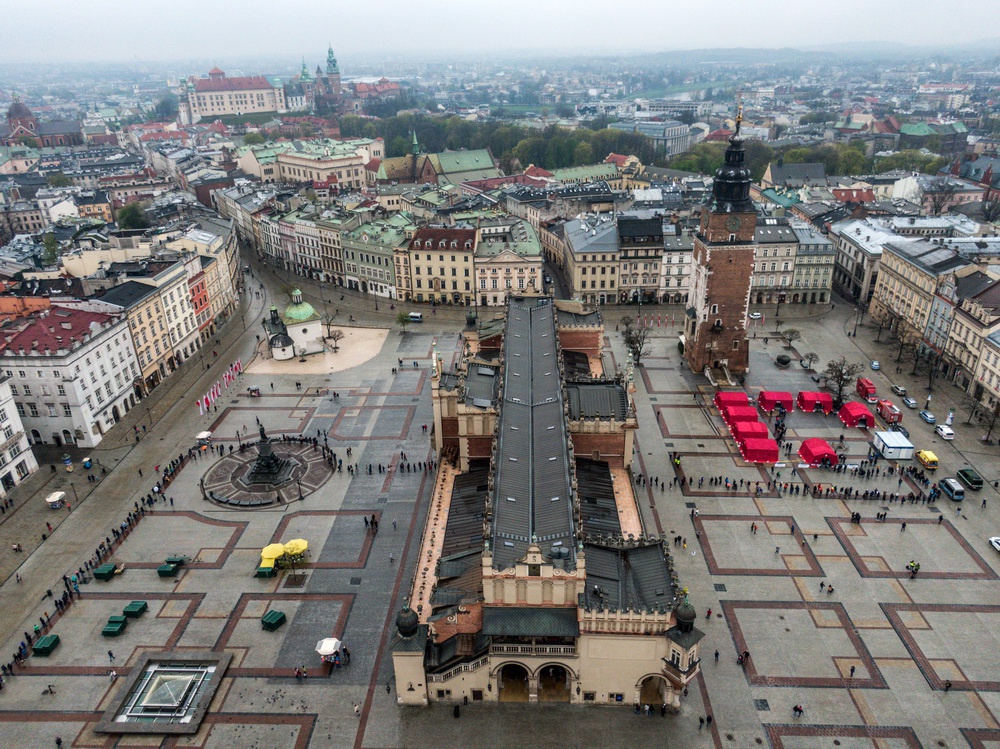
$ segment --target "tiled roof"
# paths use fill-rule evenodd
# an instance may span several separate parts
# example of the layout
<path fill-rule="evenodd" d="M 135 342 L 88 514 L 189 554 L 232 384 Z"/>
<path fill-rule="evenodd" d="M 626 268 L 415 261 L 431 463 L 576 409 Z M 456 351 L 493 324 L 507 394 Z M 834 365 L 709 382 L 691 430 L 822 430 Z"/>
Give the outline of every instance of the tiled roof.
<path fill-rule="evenodd" d="M 102 326 L 117 319 L 114 315 L 64 308 L 54 308 L 48 315 L 37 317 L 11 336 L 10 340 L 0 339 L 0 346 L 5 353 L 16 352 L 22 349 L 26 351 L 56 351 L 69 349 L 73 340 L 80 341 L 92 334 L 91 324 Z"/>
<path fill-rule="evenodd" d="M 275 88 L 263 75 L 245 77 L 202 79 L 195 79 L 194 84 L 196 92 L 239 91 L 269 89 Z"/>

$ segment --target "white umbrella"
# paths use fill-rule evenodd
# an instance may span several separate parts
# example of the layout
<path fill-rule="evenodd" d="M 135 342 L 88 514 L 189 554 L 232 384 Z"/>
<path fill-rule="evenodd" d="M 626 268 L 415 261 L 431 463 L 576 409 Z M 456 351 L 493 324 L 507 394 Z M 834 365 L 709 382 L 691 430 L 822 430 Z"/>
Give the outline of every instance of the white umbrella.
<path fill-rule="evenodd" d="M 340 640 L 336 638 L 327 638 L 317 642 L 315 651 L 322 656 L 328 656 L 332 655 L 337 651 L 341 649 L 342 644 Z"/>

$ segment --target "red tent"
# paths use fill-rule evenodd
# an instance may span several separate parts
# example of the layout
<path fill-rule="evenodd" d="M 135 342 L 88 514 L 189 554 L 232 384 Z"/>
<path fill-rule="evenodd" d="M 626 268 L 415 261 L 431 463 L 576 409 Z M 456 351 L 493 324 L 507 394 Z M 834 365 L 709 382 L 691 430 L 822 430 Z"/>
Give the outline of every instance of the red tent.
<path fill-rule="evenodd" d="M 772 439 L 747 439 L 746 441 L 739 443 L 741 455 L 747 462 L 762 463 L 776 463 L 779 459 L 779 450 L 777 442 Z"/>
<path fill-rule="evenodd" d="M 793 401 L 791 393 L 787 392 L 773 391 L 760 391 L 758 398 L 758 403 L 764 412 L 770 412 L 780 403 L 788 413 L 793 410 Z"/>
<path fill-rule="evenodd" d="M 875 422 L 874 417 L 866 406 L 857 402 L 849 402 L 844 404 L 838 412 L 838 416 L 846 426 L 851 427 L 867 428 L 873 426 Z"/>
<path fill-rule="evenodd" d="M 814 465 L 819 465 L 825 462 L 830 465 L 836 465 L 839 461 L 836 451 L 824 440 L 817 438 L 811 438 L 803 441 L 798 453 L 804 462 Z"/>
<path fill-rule="evenodd" d="M 730 430 L 732 435 L 737 441 L 741 441 L 752 438 L 761 438 L 765 439 L 770 436 L 767 426 L 759 421 L 744 421 L 742 422 L 735 422 L 731 425 Z"/>
<path fill-rule="evenodd" d="M 748 421 L 759 421 L 759 415 L 756 409 L 751 406 L 732 406 L 722 412 L 723 417 L 727 424 L 731 424 L 735 422 Z"/>
<path fill-rule="evenodd" d="M 748 397 L 744 391 L 719 391 L 715 394 L 714 401 L 715 406 L 721 411 L 730 406 L 745 406 L 749 404 Z"/>
<path fill-rule="evenodd" d="M 810 413 L 817 412 L 828 414 L 833 411 L 833 402 L 832 395 L 828 393 L 803 391 L 798 393 L 797 400 L 798 407 L 801 411 Z"/>

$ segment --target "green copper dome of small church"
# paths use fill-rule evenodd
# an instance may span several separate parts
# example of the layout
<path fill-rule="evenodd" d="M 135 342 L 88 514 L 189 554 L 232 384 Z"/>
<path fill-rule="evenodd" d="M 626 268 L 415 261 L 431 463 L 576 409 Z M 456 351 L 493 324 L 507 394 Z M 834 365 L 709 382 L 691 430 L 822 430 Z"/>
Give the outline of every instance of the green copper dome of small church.
<path fill-rule="evenodd" d="M 307 302 L 303 301 L 302 292 L 298 289 L 292 290 L 292 302 L 285 309 L 282 315 L 283 322 L 287 325 L 293 325 L 305 323 L 320 319 L 320 316 L 312 305 Z"/>

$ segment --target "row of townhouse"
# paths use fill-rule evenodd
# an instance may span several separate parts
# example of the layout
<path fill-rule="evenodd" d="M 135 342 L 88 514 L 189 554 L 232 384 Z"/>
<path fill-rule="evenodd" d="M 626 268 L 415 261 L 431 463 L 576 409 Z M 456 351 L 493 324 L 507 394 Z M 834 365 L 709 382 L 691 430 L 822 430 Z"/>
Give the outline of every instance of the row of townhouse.
<path fill-rule="evenodd" d="M 405 209 L 388 213 L 374 201 L 351 209 L 333 208 L 325 209 L 297 200 L 287 193 L 260 191 L 244 185 L 216 192 L 215 201 L 221 213 L 231 218 L 241 239 L 271 265 L 335 286 L 354 289 L 390 300 L 482 306 L 501 306 L 511 291 L 543 288 L 542 247 L 538 232 L 522 217 L 498 214 L 472 217 L 446 229 L 429 227 Z"/>
<path fill-rule="evenodd" d="M 881 327 L 891 330 L 920 357 L 931 363 L 933 372 L 947 378 L 991 412 L 1000 407 L 1000 275 L 995 269 L 1000 250 L 1000 238 L 909 238 L 897 237 L 883 244 L 876 284 L 869 310 Z"/>
<path fill-rule="evenodd" d="M 546 258 L 563 270 L 573 297 L 595 304 L 636 302 L 686 304 L 690 292 L 692 255 L 694 235 L 691 230 L 669 220 L 660 213 L 646 210 L 634 210 L 615 214 L 590 214 L 566 221 L 549 221 L 541 227 L 540 235 Z M 750 301 L 756 304 L 784 303 L 801 304 L 829 303 L 833 278 L 835 249 L 832 241 L 803 222 L 790 222 L 786 219 L 760 218 L 755 231 L 756 246 Z"/>
<path fill-rule="evenodd" d="M 107 431 L 153 389 L 216 336 L 217 327 L 234 313 L 238 303 L 239 255 L 232 223 L 217 217 L 206 217 L 186 224 L 154 244 L 149 238 L 112 238 L 106 246 L 79 249 L 62 257 L 62 274 L 56 279 L 40 274 L 27 280 L 22 293 L 33 294 L 50 289 L 45 308 L 6 323 L 0 334 L 0 368 L 10 379 L 29 443 L 98 445 Z M 66 291 L 74 285 L 81 295 L 71 297 Z"/>

